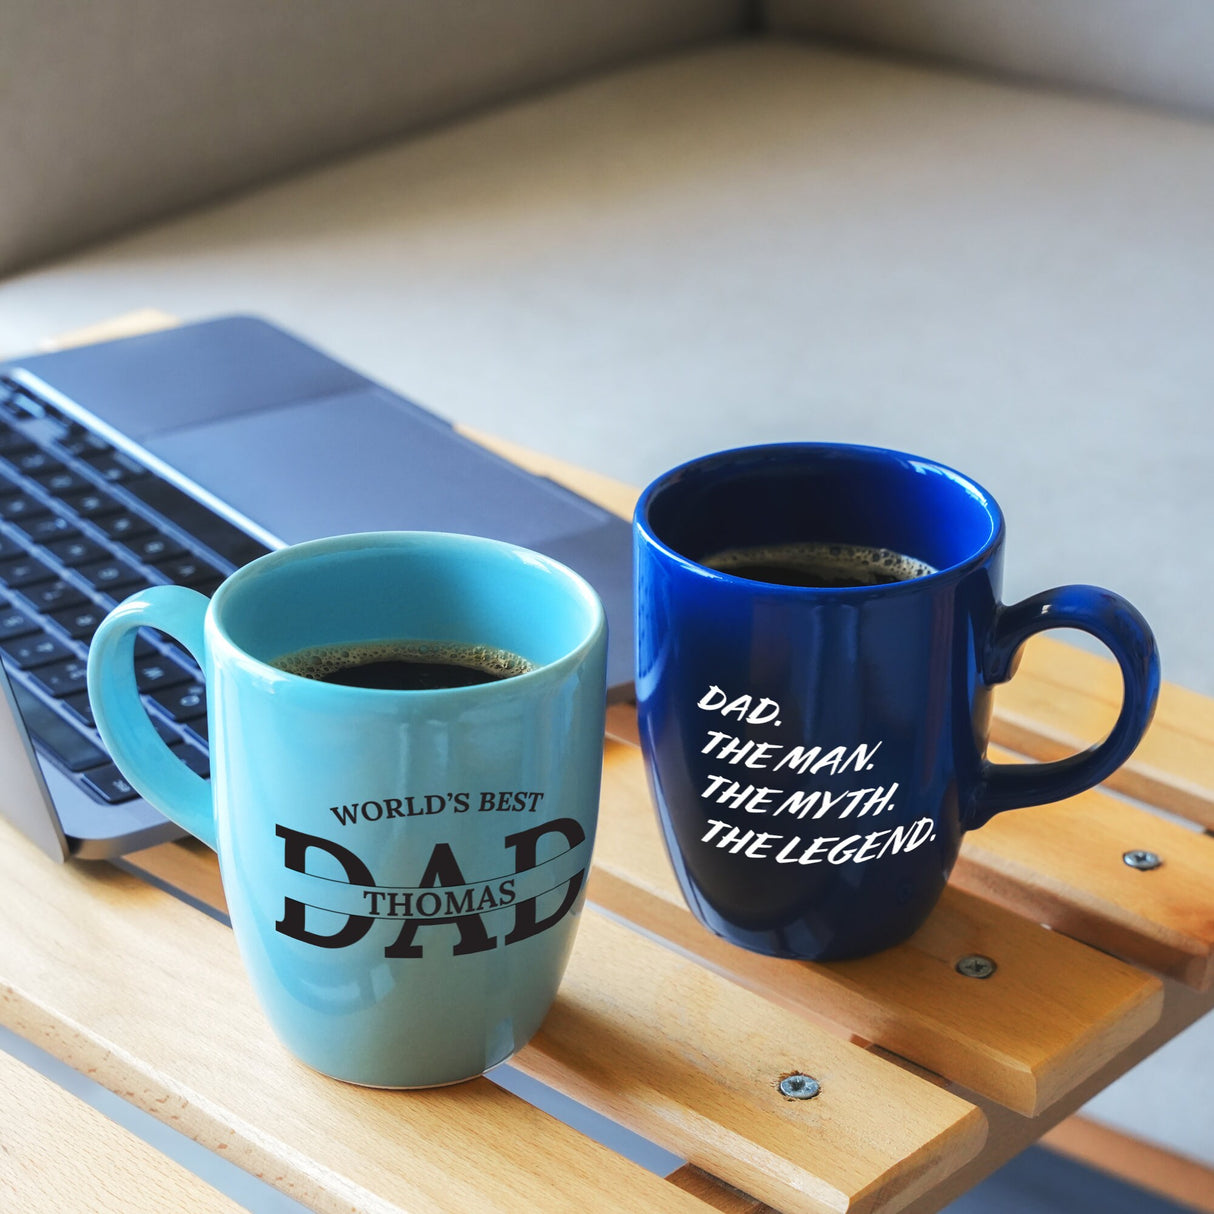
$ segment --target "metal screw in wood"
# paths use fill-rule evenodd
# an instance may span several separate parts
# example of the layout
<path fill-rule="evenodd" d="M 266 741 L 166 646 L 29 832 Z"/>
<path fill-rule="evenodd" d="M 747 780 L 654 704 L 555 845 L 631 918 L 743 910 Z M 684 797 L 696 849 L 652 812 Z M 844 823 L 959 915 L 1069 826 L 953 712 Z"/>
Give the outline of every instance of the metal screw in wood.
<path fill-rule="evenodd" d="M 814 1098 L 821 1092 L 821 1086 L 817 1080 L 810 1076 L 802 1073 L 793 1073 L 784 1077 L 779 1081 L 778 1088 L 782 1095 L 789 1099 L 798 1100 L 805 1100 Z"/>
<path fill-rule="evenodd" d="M 960 959 L 955 966 L 956 971 L 964 976 L 979 979 L 989 978 L 997 970 L 997 963 L 990 958 L 979 954 L 970 954 Z"/>
<path fill-rule="evenodd" d="M 1134 849 L 1123 853 L 1123 860 L 1126 865 L 1140 871 L 1149 871 L 1160 867 L 1164 860 L 1156 853 L 1141 849 Z"/>

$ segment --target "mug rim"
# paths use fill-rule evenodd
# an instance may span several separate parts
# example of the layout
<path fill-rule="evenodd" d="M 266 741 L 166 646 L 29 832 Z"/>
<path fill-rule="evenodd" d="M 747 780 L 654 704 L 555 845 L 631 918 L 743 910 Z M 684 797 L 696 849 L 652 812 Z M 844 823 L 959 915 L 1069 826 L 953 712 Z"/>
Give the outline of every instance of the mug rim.
<path fill-rule="evenodd" d="M 634 529 L 652 546 L 686 573 L 704 578 L 709 582 L 766 593 L 796 596 L 825 596 L 851 599 L 910 593 L 923 586 L 934 586 L 960 579 L 975 568 L 980 568 L 1003 543 L 1006 528 L 1003 512 L 993 495 L 972 477 L 940 461 L 891 448 L 872 445 L 831 442 L 794 441 L 748 445 L 711 452 L 685 461 L 659 475 L 641 492 L 633 514 Z M 693 472 L 710 471 L 714 465 L 726 465 L 743 457 L 756 460 L 769 453 L 799 456 L 838 454 L 872 462 L 893 462 L 927 467 L 943 474 L 980 502 L 991 518 L 991 534 L 988 540 L 962 560 L 913 578 L 868 586 L 832 587 L 795 586 L 743 577 L 701 564 L 669 545 L 658 535 L 650 519 L 650 509 L 658 495 Z"/>
<path fill-rule="evenodd" d="M 370 695 L 380 698 L 407 696 L 411 702 L 421 697 L 466 697 L 498 694 L 497 688 L 516 690 L 525 682 L 560 676 L 580 664 L 606 631 L 606 612 L 596 591 L 580 574 L 553 558 L 523 546 L 466 533 L 406 530 L 357 532 L 319 538 L 277 548 L 232 572 L 213 593 L 207 606 L 205 624 L 209 649 L 213 637 L 239 662 L 276 681 L 287 680 L 286 686 L 315 689 L 316 693 L 362 696 Z M 578 644 L 549 662 L 508 678 L 458 687 L 414 689 L 372 688 L 325 682 L 287 671 L 253 654 L 232 637 L 221 617 L 228 598 L 245 582 L 276 567 L 337 552 L 345 552 L 377 548 L 406 548 L 409 543 L 437 543 L 445 548 L 490 549 L 558 575 L 567 590 L 588 608 L 588 624 Z"/>

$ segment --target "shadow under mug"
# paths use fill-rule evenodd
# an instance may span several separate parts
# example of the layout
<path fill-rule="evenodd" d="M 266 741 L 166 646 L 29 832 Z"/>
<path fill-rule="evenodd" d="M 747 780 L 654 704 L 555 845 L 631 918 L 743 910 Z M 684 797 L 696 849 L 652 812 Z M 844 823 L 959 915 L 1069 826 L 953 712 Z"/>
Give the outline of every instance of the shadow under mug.
<path fill-rule="evenodd" d="M 1152 718 L 1160 677 L 1155 642 L 1145 620 L 1128 602 L 1107 590 L 1080 585 L 1055 588 L 1008 607 L 1000 603 L 1004 521 L 996 501 L 974 481 L 934 461 L 879 448 L 821 444 L 780 444 L 720 452 L 675 468 L 648 486 L 634 518 L 638 712 L 641 743 L 665 842 L 685 898 L 701 923 L 734 944 L 769 955 L 817 960 L 863 956 L 899 943 L 920 926 L 938 900 L 958 854 L 962 835 L 1003 810 L 1060 800 L 1099 783 L 1131 754 Z M 991 687 L 1011 677 L 1019 647 L 1033 634 L 1049 628 L 1076 628 L 1099 638 L 1118 660 L 1124 679 L 1124 701 L 1108 739 L 1082 753 L 1046 764 L 1004 765 L 986 761 Z M 891 550 L 927 564 L 934 572 L 883 585 L 825 588 L 758 581 L 707 567 L 702 561 L 724 550 L 820 542 Z"/>
<path fill-rule="evenodd" d="M 217 851 L 236 940 L 263 1009 L 281 1040 L 301 1059 L 326 1075 L 371 1086 L 416 1087 L 452 1083 L 480 1074 L 520 1048 L 539 1027 L 556 993 L 578 924 L 597 819 L 605 696 L 606 625 L 598 596 L 576 573 L 540 554 L 482 538 L 432 533 L 390 532 L 334 537 L 275 551 L 232 574 L 210 599 L 180 587 L 155 587 L 128 598 L 103 621 L 91 644 L 87 682 L 99 729 L 122 773 L 152 804 Z M 312 646 L 401 639 L 499 648 L 526 659 L 533 669 L 492 683 L 427 690 L 388 690 L 327 683 L 279 670 L 273 660 Z M 140 701 L 133 665 L 134 642 L 140 627 L 161 628 L 187 648 L 206 674 L 212 776 L 208 784 L 161 741 Z"/>

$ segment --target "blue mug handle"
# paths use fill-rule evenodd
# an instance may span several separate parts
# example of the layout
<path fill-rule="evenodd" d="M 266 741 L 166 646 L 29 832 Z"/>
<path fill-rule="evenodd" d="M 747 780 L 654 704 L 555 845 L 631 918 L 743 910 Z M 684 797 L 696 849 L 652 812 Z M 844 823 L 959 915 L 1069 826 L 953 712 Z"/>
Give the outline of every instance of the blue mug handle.
<path fill-rule="evenodd" d="M 159 586 L 144 590 L 122 602 L 102 621 L 90 644 L 87 669 L 88 693 L 99 733 L 123 776 L 146 800 L 212 849 L 216 849 L 216 828 L 211 785 L 172 753 L 155 729 L 139 696 L 134 667 L 134 648 L 137 630 L 147 626 L 170 634 L 189 651 L 201 667 L 205 669 L 204 619 L 210 600 L 196 591 L 176 586 Z"/>
<path fill-rule="evenodd" d="M 1055 628 L 1074 628 L 1094 636 L 1108 648 L 1119 663 L 1125 685 L 1119 717 L 1104 742 L 1058 761 L 1029 764 L 996 764 L 984 760 L 979 780 L 962 820 L 966 830 L 981 826 L 1000 811 L 1066 799 L 1100 783 L 1132 754 L 1152 720 L 1160 685 L 1160 666 L 1155 639 L 1145 619 L 1129 602 L 1109 590 L 1087 585 L 1070 585 L 1042 592 L 1010 607 L 999 607 L 982 660 L 982 675 L 987 685 L 1007 681 L 1014 672 L 1016 656 L 1026 639 L 1039 632 Z"/>

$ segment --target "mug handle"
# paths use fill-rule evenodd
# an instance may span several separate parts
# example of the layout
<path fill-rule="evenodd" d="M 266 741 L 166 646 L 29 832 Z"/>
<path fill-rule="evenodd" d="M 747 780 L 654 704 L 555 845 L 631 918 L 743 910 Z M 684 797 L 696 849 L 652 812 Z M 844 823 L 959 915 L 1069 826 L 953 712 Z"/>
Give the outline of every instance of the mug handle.
<path fill-rule="evenodd" d="M 137 629 L 150 626 L 169 634 L 189 651 L 201 668 L 205 669 L 204 621 L 209 599 L 194 590 L 176 586 L 157 586 L 141 591 L 122 602 L 102 621 L 90 644 L 87 667 L 88 692 L 99 733 L 123 776 L 148 802 L 214 850 L 216 846 L 216 830 L 211 785 L 173 754 L 154 728 L 139 695 L 134 668 L 134 649 Z"/>
<path fill-rule="evenodd" d="M 1062 800 L 1100 783 L 1131 755 L 1151 722 L 1160 686 L 1160 665 L 1154 637 L 1145 619 L 1129 602 L 1109 590 L 1087 585 L 1071 585 L 1048 590 L 1008 607 L 999 607 L 982 659 L 982 677 L 988 685 L 1007 681 L 1012 676 L 1020 647 L 1030 636 L 1051 628 L 1074 628 L 1090 634 L 1102 642 L 1119 662 L 1124 684 L 1123 702 L 1116 722 L 1105 741 L 1064 759 L 1047 763 L 998 764 L 983 760 L 980 777 L 963 819 L 964 829 L 978 828 L 1000 811 Z"/>

